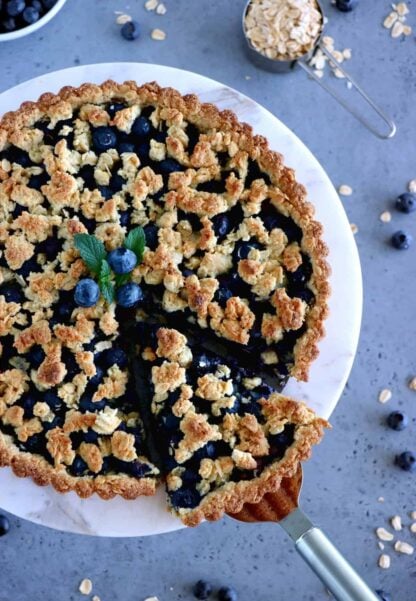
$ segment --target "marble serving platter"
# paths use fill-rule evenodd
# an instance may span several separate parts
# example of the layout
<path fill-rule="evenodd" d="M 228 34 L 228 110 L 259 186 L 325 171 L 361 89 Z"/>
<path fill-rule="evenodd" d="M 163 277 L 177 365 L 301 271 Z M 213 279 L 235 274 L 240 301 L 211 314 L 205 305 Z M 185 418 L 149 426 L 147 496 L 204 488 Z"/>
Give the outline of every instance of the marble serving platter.
<path fill-rule="evenodd" d="M 86 82 L 100 83 L 109 78 L 119 81 L 135 80 L 139 83 L 157 80 L 161 85 L 175 87 L 182 93 L 196 93 L 203 100 L 234 111 L 240 119 L 250 123 L 256 132 L 267 136 L 271 148 L 284 154 L 286 164 L 296 169 L 298 181 L 307 187 L 310 201 L 315 205 L 317 218 L 325 225 L 325 238 L 330 250 L 332 296 L 330 302 L 330 316 L 326 323 L 326 336 L 320 345 L 320 356 L 313 365 L 308 383 L 300 383 L 290 380 L 285 389 L 286 393 L 305 401 L 323 417 L 328 418 L 338 402 L 351 369 L 358 341 L 362 307 L 362 281 L 358 253 L 345 212 L 334 188 L 322 167 L 300 140 L 272 114 L 248 97 L 218 82 L 190 72 L 157 65 L 134 63 L 112 63 L 77 67 L 47 74 L 22 84 L 0 95 L 0 114 L 15 109 L 25 100 L 36 100 L 43 92 L 55 92 L 65 85 L 77 86 Z M 183 527 L 179 520 L 167 514 L 164 493 L 161 488 L 155 497 L 126 501 L 120 498 L 106 501 L 94 497 L 83 501 L 73 493 L 61 495 L 49 487 L 40 488 L 27 479 L 19 479 L 6 467 L 0 470 L 0 507 L 22 518 L 64 531 L 101 536 L 140 536 L 172 531 Z"/>

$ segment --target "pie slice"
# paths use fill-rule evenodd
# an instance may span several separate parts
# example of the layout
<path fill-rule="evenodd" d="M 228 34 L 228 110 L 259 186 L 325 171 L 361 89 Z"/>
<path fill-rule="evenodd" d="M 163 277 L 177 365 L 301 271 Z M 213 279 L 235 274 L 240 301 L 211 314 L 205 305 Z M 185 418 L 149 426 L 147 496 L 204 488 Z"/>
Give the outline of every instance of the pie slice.
<path fill-rule="evenodd" d="M 296 182 L 294 172 L 283 165 L 282 156 L 270 150 L 266 140 L 230 113 L 155 83 L 143 84 L 106 82 L 101 85 L 84 84 L 78 88 L 65 87 L 57 95 L 45 94 L 36 102 L 27 102 L 0 120 L 0 464 L 10 465 L 18 476 L 31 476 L 40 484 L 52 483 L 59 491 L 74 490 L 83 497 L 95 492 L 106 499 L 119 493 L 127 498 L 153 493 L 159 478 L 146 435 L 147 427 L 136 397 L 128 358 L 131 339 L 130 323 L 143 314 L 160 316 L 160 323 L 178 327 L 185 334 L 212 345 L 221 342 L 223 354 L 239 362 L 231 367 L 239 374 L 248 369 L 274 376 L 281 388 L 290 376 L 305 380 L 323 334 L 329 293 L 327 249 L 304 188 Z M 74 243 L 78 234 L 93 236 L 105 255 L 119 248 L 138 225 L 144 229 L 145 246 L 141 262 L 127 276 L 136 287 L 137 304 L 128 311 L 120 309 L 108 292 L 92 306 L 80 306 L 73 293 L 81 279 L 99 279 Z"/>
<path fill-rule="evenodd" d="M 282 478 L 294 474 L 300 461 L 309 458 L 312 446 L 320 441 L 326 423 L 303 404 L 276 392 L 250 370 L 239 368 L 235 361 L 203 350 L 175 329 L 140 324 L 139 330 L 142 343 L 139 350 L 142 359 L 150 364 L 150 395 L 148 399 L 153 427 L 153 439 L 159 453 L 159 462 L 166 477 L 166 486 L 171 509 L 187 526 L 195 526 L 204 519 L 217 520 L 226 512 L 237 513 L 246 502 L 255 503 L 266 493 L 277 489 Z"/>

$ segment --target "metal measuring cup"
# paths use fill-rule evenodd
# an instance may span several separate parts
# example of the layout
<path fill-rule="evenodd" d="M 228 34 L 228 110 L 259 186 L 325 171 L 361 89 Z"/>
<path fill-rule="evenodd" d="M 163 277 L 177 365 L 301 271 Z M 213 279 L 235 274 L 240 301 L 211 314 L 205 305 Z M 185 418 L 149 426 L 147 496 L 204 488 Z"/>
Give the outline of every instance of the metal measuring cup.
<path fill-rule="evenodd" d="M 325 24 L 323 9 L 317 0 L 315 1 L 322 18 L 322 26 L 313 48 L 308 52 L 294 59 L 275 59 L 267 57 L 254 47 L 247 35 L 245 24 L 246 16 L 252 2 L 252 0 L 248 0 L 244 10 L 242 24 L 243 32 L 249 57 L 256 66 L 265 70 L 276 73 L 286 73 L 291 71 L 297 66 L 301 67 L 304 71 L 332 96 L 351 114 L 369 130 L 375 135 L 382 139 L 392 138 L 396 132 L 396 126 L 393 120 L 389 118 L 379 106 L 374 102 L 362 88 L 335 58 L 331 51 L 323 44 L 322 40 Z M 389 130 L 385 133 L 378 130 L 363 116 L 354 107 L 350 106 L 338 92 L 320 79 L 308 63 L 315 53 L 319 48 L 340 71 L 351 85 L 375 111 L 388 126 Z"/>

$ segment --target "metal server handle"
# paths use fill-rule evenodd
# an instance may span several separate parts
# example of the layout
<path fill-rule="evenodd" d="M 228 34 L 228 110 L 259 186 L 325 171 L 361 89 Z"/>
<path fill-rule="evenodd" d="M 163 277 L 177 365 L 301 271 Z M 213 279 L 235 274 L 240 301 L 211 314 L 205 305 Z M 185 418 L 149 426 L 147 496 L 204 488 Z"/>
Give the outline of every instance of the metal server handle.
<path fill-rule="evenodd" d="M 319 528 L 313 527 L 303 535 L 296 541 L 296 548 L 299 553 L 325 585 L 331 592 L 337 601 L 380 601 L 378 596 L 371 590 L 347 561 Z"/>
<path fill-rule="evenodd" d="M 308 64 L 300 59 L 297 64 L 324 89 L 331 95 L 351 114 L 370 131 L 379 138 L 384 139 L 392 138 L 395 134 L 397 129 L 394 121 L 387 116 L 384 112 L 368 95 L 346 70 L 342 66 L 335 58 L 331 52 L 320 42 L 317 47 L 331 60 L 355 89 L 374 110 L 389 127 L 388 133 L 384 133 L 375 128 L 366 118 L 362 116 L 360 112 L 348 104 L 336 90 L 325 83 L 317 76 L 312 68 Z"/>

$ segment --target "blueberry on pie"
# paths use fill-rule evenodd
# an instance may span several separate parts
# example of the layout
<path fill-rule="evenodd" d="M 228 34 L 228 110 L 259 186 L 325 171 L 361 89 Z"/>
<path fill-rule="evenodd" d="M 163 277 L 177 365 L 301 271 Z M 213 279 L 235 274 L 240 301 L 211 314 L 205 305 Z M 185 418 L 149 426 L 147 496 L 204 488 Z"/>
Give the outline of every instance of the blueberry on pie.
<path fill-rule="evenodd" d="M 279 394 L 288 377 L 306 380 L 311 362 L 316 358 L 329 296 L 327 250 L 304 189 L 263 137 L 256 136 L 231 113 L 153 83 L 142 85 L 108 81 L 99 86 L 89 84 L 42 96 L 38 102 L 27 102 L 0 120 L 0 464 L 10 465 L 18 476 L 31 476 L 38 484 L 52 484 L 59 491 L 73 490 L 85 497 L 95 492 L 105 499 L 119 494 L 127 498 L 153 493 L 160 479 L 166 475 L 171 507 L 189 524 L 219 516 L 224 510 L 235 509 L 242 498 L 253 498 L 277 485 L 282 474 L 290 473 L 320 436 L 323 423 L 307 409 Z M 175 358 L 162 342 L 166 332 L 184 342 L 183 354 Z"/>

